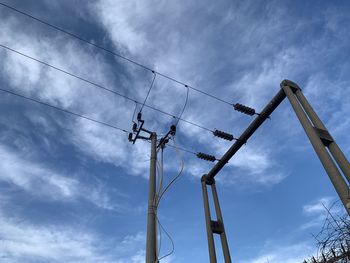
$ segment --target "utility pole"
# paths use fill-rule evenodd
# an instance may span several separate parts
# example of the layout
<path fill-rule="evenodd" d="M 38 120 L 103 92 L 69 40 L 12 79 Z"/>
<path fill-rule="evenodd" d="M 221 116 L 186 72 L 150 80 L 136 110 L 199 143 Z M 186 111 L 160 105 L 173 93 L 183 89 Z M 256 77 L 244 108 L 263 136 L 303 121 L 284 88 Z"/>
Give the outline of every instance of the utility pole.
<path fill-rule="evenodd" d="M 147 218 L 147 226 L 146 249 L 146 263 L 155 263 L 159 262 L 158 259 L 157 232 L 157 205 L 159 201 L 156 191 L 157 180 L 156 176 L 157 158 L 157 148 L 164 148 L 169 141 L 170 137 L 175 135 L 176 131 L 176 126 L 172 125 L 166 135 L 159 140 L 159 144 L 157 145 L 158 142 L 157 137 L 157 133 L 144 128 L 144 120 L 140 111 L 137 116 L 137 124 L 135 121 L 132 128 L 133 132 L 134 133 L 130 133 L 128 138 L 134 145 L 137 139 L 151 141 L 151 155 L 150 164 L 149 187 L 148 203 Z M 142 132 L 148 134 L 148 136 L 139 135 Z"/>
<path fill-rule="evenodd" d="M 156 231 L 157 227 L 156 210 L 156 174 L 157 152 L 157 134 L 153 131 L 150 136 L 151 140 L 151 154 L 150 165 L 149 188 L 148 207 L 147 228 L 146 251 L 146 263 L 155 263 L 157 259 L 157 242 Z"/>

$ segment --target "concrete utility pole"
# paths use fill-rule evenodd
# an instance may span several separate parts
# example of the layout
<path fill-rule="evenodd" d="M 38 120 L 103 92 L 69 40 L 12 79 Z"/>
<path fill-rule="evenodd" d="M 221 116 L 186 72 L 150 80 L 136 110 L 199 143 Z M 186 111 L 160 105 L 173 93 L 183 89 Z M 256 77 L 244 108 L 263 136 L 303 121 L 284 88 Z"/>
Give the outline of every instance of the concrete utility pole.
<path fill-rule="evenodd" d="M 156 191 L 157 180 L 156 176 L 157 158 L 157 148 L 162 148 L 163 149 L 168 142 L 171 137 L 175 136 L 176 130 L 176 126 L 172 125 L 166 135 L 161 138 L 158 145 L 157 137 L 157 133 L 148 130 L 144 128 L 144 120 L 140 111 L 137 116 L 137 124 L 135 121 L 132 128 L 133 132 L 134 133 L 130 133 L 128 138 L 130 142 L 135 143 L 137 139 L 151 141 L 151 154 L 150 165 L 149 188 L 148 204 L 147 223 L 146 252 L 146 263 L 155 263 L 159 262 L 158 259 L 157 232 L 157 205 L 159 201 Z M 143 136 L 139 134 L 142 132 L 148 134 L 148 136 Z"/>
<path fill-rule="evenodd" d="M 157 242 L 156 231 L 157 227 L 156 210 L 156 174 L 157 152 L 157 134 L 153 132 L 151 135 L 151 154 L 150 165 L 149 188 L 148 207 L 147 228 L 146 251 L 146 263 L 155 263 L 157 259 Z"/>
<path fill-rule="evenodd" d="M 280 85 L 281 89 L 264 108 L 236 141 L 212 168 L 208 173 L 201 178 L 207 232 L 210 263 L 217 263 L 213 234 L 220 234 L 225 263 L 231 263 L 222 216 L 216 191 L 215 182 L 214 178 L 219 172 L 264 122 L 273 112 L 286 97 L 287 97 L 291 105 L 307 135 L 315 151 L 330 179 L 349 216 L 350 214 L 350 189 L 348 184 L 350 183 L 350 164 L 330 134 L 305 97 L 297 84 L 289 80 L 283 80 Z M 208 184 L 212 187 L 213 200 L 217 217 L 217 222 L 211 219 L 207 188 Z M 253 111 L 252 116 L 256 110 L 252 109 Z"/>
<path fill-rule="evenodd" d="M 151 137 L 151 154 L 150 165 L 149 188 L 148 208 L 147 227 L 146 251 L 146 263 L 155 263 L 157 259 L 157 251 L 156 246 L 157 241 L 156 236 L 156 224 L 157 226 L 156 217 L 156 172 L 157 152 L 156 154 L 157 146 L 157 134 L 152 132 Z"/>

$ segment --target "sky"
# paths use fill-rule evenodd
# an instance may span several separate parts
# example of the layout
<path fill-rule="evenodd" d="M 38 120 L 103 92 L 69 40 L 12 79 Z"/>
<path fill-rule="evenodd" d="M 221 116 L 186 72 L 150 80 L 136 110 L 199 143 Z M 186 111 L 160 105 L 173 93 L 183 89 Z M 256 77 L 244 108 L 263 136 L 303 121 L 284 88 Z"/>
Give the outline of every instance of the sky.
<path fill-rule="evenodd" d="M 106 0 L 94 1 L 5 0 L 0 1 L 113 51 L 181 82 L 174 82 L 157 74 L 146 104 L 176 116 L 180 114 L 186 101 L 187 89 L 183 83 L 232 103 L 242 103 L 260 111 L 279 90 L 282 79 L 290 79 L 298 84 L 345 154 L 350 157 L 349 119 L 350 75 L 350 14 L 348 1 L 207 1 Z M 146 229 L 150 144 L 139 139 L 133 146 L 127 139 L 126 133 L 0 91 L 0 262 L 92 262 L 135 263 L 144 262 Z M 286 99 L 216 177 L 217 187 L 233 263 L 301 262 L 317 252 L 314 236 L 320 231 L 326 213 L 324 207 L 332 204 L 339 199 L 289 104 Z M 152 72 L 101 50 L 0 5 L 0 82 L 1 88 L 125 129 L 131 130 L 134 110 L 140 110 L 140 105 L 56 70 L 9 50 L 5 46 L 141 102 L 146 96 L 154 76 Z M 166 147 L 164 153 L 164 184 L 168 183 L 180 170 L 184 161 L 184 169 L 180 177 L 164 195 L 158 209 L 158 217 L 174 241 L 175 251 L 160 262 L 209 262 L 200 179 L 214 165 L 197 158 L 192 154 Z M 182 118 L 204 127 L 226 131 L 238 137 L 254 118 L 235 112 L 231 106 L 191 89 Z M 233 143 L 218 139 L 205 130 L 180 120 L 174 141 L 168 143 L 196 152 L 204 152 L 220 158 Z M 164 135 L 177 120 L 144 106 L 142 113 L 147 129 Z M 162 233 L 160 256 L 171 251 L 171 241 Z M 219 242 L 216 238 L 219 262 L 223 262 Z"/>

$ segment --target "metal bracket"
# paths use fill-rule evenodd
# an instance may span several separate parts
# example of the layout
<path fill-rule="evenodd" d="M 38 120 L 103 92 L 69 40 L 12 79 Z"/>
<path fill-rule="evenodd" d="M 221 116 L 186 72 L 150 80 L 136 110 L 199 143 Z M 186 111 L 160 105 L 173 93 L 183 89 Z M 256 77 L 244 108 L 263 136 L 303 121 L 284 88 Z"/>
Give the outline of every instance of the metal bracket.
<path fill-rule="evenodd" d="M 314 129 L 324 145 L 327 147 L 328 146 L 333 142 L 334 142 L 333 138 L 332 137 L 328 131 L 326 130 L 315 127 L 314 128 Z"/>
<path fill-rule="evenodd" d="M 211 220 L 210 225 L 213 233 L 218 234 L 220 234 L 224 232 L 224 230 L 222 222 L 218 220 L 218 221 Z"/>
<path fill-rule="evenodd" d="M 293 93 L 294 93 L 299 90 L 301 90 L 301 88 L 294 82 L 286 79 L 284 80 L 280 83 L 280 87 L 283 88 L 284 86 L 288 86 L 292 89 Z"/>
<path fill-rule="evenodd" d="M 208 176 L 205 174 L 201 177 L 201 181 L 206 183 L 206 185 L 211 185 L 215 184 L 215 179 L 213 178 L 206 177 Z"/>

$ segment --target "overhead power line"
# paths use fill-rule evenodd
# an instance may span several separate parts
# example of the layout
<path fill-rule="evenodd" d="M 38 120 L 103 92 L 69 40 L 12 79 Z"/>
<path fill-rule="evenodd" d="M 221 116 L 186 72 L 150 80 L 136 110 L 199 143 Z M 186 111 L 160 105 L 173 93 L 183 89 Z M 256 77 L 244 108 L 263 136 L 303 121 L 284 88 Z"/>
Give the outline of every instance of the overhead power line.
<path fill-rule="evenodd" d="M 210 132 L 214 131 L 210 129 L 198 124 L 188 120 L 181 118 L 183 117 L 178 117 L 172 114 L 154 107 L 147 104 L 144 104 L 139 101 L 128 96 L 108 88 L 82 77 L 55 66 L 53 65 L 38 59 L 28 55 L 2 44 L 0 44 L 0 48 L 1 47 L 9 51 L 17 54 L 39 63 L 69 76 L 89 84 L 95 87 L 106 91 L 114 94 L 115 95 L 122 97 L 130 101 L 131 101 L 158 112 L 171 117 L 178 120 L 189 124 Z"/>
<path fill-rule="evenodd" d="M 131 132 L 130 131 L 111 124 L 98 120 L 94 119 L 78 113 L 50 104 L 34 98 L 29 97 L 19 93 L 5 89 L 0 88 L 0 91 L 4 92 L 11 95 L 27 100 L 47 107 L 49 107 L 64 113 L 80 118 L 99 124 L 122 132 L 127 133 Z M 168 146 L 177 150 L 191 154 L 195 155 L 199 154 L 195 152 L 184 148 L 179 146 L 171 145 L 170 144 L 166 146 Z"/>
<path fill-rule="evenodd" d="M 182 147 L 169 144 L 166 146 L 168 146 L 175 149 L 191 154 L 196 155 L 197 153 L 193 151 L 186 149 Z"/>
<path fill-rule="evenodd" d="M 119 127 L 112 125 L 108 123 L 93 119 L 84 115 L 76 113 L 72 111 L 55 106 L 45 102 L 39 100 L 34 98 L 28 97 L 22 94 L 17 93 L 12 91 L 0 88 L 0 91 L 28 100 L 54 109 L 60 111 L 74 116 L 80 118 L 96 123 L 102 125 L 106 126 L 125 133 L 128 133 L 128 131 Z"/>
<path fill-rule="evenodd" d="M 50 23 L 34 16 L 7 4 L 0 2 L 0 5 L 9 9 L 17 13 L 21 14 L 38 22 L 47 26 L 76 39 L 87 44 L 104 51 L 126 61 L 144 69 L 152 72 L 167 79 L 184 86 L 197 92 L 212 98 L 225 104 L 232 106 L 233 104 L 223 99 L 204 91 L 186 84 L 185 83 L 167 75 L 159 72 L 151 68 L 136 61 L 113 51 L 104 47 L 94 43 L 74 33 L 68 31 Z"/>

